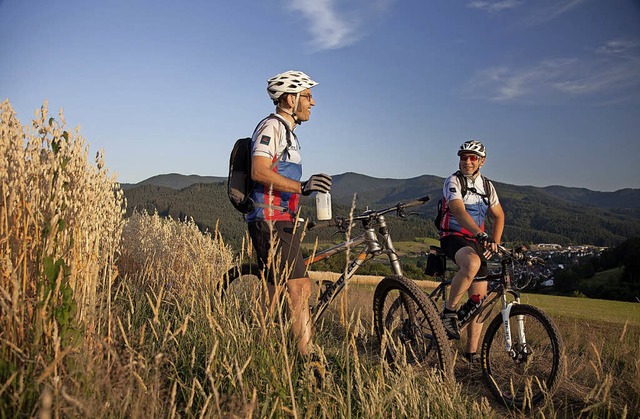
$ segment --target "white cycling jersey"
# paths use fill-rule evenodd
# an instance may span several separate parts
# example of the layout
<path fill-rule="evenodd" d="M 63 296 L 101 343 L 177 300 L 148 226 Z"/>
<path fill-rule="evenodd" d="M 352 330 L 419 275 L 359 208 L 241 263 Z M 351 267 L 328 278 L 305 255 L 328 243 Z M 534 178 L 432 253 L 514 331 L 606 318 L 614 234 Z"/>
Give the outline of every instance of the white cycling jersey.
<path fill-rule="evenodd" d="M 443 188 L 443 199 L 442 206 L 444 215 L 440 227 L 440 237 L 444 237 L 452 234 L 457 235 L 474 236 L 471 232 L 463 228 L 448 209 L 448 203 L 456 199 L 462 199 L 466 210 L 478 226 L 484 231 L 484 224 L 489 208 L 499 204 L 498 195 L 493 185 L 489 180 L 489 187 L 492 189 L 490 194 L 485 191 L 483 178 L 479 175 L 474 179 L 465 176 L 464 179 L 467 183 L 466 194 L 463 198 L 460 182 L 457 176 L 454 174 L 445 180 Z"/>

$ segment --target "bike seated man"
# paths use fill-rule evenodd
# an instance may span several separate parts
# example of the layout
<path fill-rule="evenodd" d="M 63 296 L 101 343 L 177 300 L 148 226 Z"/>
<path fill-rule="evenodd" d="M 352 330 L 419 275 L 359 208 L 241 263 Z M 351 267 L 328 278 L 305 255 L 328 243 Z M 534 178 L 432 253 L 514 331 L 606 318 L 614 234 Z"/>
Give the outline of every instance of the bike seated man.
<path fill-rule="evenodd" d="M 251 196 L 256 205 L 254 210 L 246 216 L 249 233 L 255 250 L 260 268 L 267 268 L 266 272 L 271 303 L 269 309 L 274 310 L 278 300 L 279 286 L 284 284 L 290 300 L 289 306 L 292 322 L 292 330 L 299 351 L 303 356 L 311 353 L 311 326 L 308 300 L 312 287 L 300 249 L 300 233 L 295 224 L 300 194 L 309 195 L 313 192 L 329 192 L 331 188 L 331 177 L 325 174 L 312 175 L 306 182 L 301 182 L 302 164 L 298 139 L 294 132 L 296 126 L 310 119 L 311 108 L 315 105 L 310 89 L 318 84 L 301 71 L 287 71 L 268 79 L 267 91 L 276 108 L 275 113 L 261 122 L 252 135 L 252 163 L 251 176 L 255 184 Z"/>
<path fill-rule="evenodd" d="M 481 298 L 487 293 L 487 282 L 472 282 L 474 277 L 488 274 L 487 259 L 498 250 L 496 245 L 500 243 L 504 227 L 504 213 L 493 185 L 479 173 L 486 160 L 486 152 L 483 144 L 475 140 L 469 140 L 462 144 L 458 150 L 459 162 L 459 172 L 455 173 L 445 180 L 443 188 L 442 218 L 439 228 L 441 247 L 448 257 L 454 261 L 459 269 L 452 280 L 450 291 L 442 316 L 445 329 L 450 338 L 460 339 L 456 308 L 466 290 L 470 296 L 477 295 Z M 465 353 L 465 357 L 471 361 L 478 361 L 477 351 L 482 325 L 474 320 L 469 325 Z M 486 215 L 493 216 L 492 239 L 484 232 Z M 467 183 L 462 186 L 461 181 Z"/>

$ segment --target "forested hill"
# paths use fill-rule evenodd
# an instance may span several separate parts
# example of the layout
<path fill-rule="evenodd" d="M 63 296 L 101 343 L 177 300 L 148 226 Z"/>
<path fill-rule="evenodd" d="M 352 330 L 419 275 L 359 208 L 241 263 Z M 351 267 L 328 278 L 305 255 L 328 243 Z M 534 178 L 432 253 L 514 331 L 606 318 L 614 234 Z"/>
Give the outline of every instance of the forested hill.
<path fill-rule="evenodd" d="M 495 182 L 506 216 L 505 239 L 510 241 L 529 242 L 550 242 L 562 244 L 589 244 L 609 246 L 618 244 L 628 238 L 640 236 L 640 189 L 626 189 L 614 192 L 596 192 L 585 189 L 554 186 L 543 188 L 528 186 L 519 186 Z M 214 229 L 216 224 L 225 238 L 231 242 L 238 242 L 246 227 L 241 216 L 229 203 L 223 178 L 171 174 L 156 176 L 134 185 L 123 185 L 128 203 L 128 214 L 135 208 L 144 209 L 151 212 L 157 210 L 160 215 L 176 218 L 192 217 L 202 228 Z M 432 198 L 428 204 L 418 208 L 419 216 L 400 221 L 391 220 L 395 240 L 437 235 L 432 223 L 444 179 L 436 176 L 426 175 L 409 179 L 381 179 L 353 173 L 334 175 L 332 193 L 334 215 L 347 215 L 355 194 L 357 211 L 368 206 L 375 208 L 428 195 Z M 309 209 L 313 208 L 313 201 L 306 197 L 302 204 Z"/>

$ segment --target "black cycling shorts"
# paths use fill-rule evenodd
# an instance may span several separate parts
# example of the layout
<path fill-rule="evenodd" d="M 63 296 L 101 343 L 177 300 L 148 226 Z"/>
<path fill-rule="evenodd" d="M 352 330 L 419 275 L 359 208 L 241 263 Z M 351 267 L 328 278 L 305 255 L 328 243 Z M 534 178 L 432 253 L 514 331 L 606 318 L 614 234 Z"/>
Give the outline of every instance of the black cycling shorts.
<path fill-rule="evenodd" d="M 440 239 L 441 248 L 448 257 L 455 262 L 455 255 L 462 247 L 472 247 L 481 259 L 481 266 L 476 276 L 484 276 L 488 275 L 487 259 L 484 255 L 485 247 L 474 240 L 458 235 L 448 235 Z"/>
<path fill-rule="evenodd" d="M 302 227 L 300 225 L 294 234 L 294 223 L 287 221 L 277 221 L 273 222 L 261 221 L 248 222 L 248 229 L 257 257 L 259 269 L 263 269 L 268 263 L 269 252 L 273 238 L 277 247 L 276 257 L 281 260 L 274 273 L 274 267 L 272 263 L 267 272 L 267 281 L 272 284 L 275 284 L 274 276 L 286 280 L 306 277 L 306 267 L 300 249 L 300 236 L 299 232 Z M 270 225 L 274 227 L 272 232 Z"/>

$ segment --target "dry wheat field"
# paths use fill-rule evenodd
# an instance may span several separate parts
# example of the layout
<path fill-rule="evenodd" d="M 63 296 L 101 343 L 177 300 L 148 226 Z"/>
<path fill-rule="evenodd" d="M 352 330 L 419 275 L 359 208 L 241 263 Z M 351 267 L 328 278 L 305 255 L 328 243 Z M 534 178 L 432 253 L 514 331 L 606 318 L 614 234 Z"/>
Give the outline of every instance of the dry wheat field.
<path fill-rule="evenodd" d="M 0 417 L 119 417 L 217 417 L 355 417 L 372 418 L 403 417 L 638 417 L 640 413 L 640 334 L 636 326 L 621 325 L 614 327 L 604 321 L 586 326 L 573 318 L 557 318 L 565 342 L 568 371 L 560 390 L 531 411 L 507 411 L 486 393 L 477 372 L 460 363 L 455 380 L 443 381 L 439 376 L 411 365 L 386 365 L 371 326 L 371 284 L 350 286 L 316 330 L 316 345 L 328 368 L 323 386 L 317 386 L 304 361 L 298 357 L 290 338 L 288 320 L 277 313 L 264 316 L 257 306 L 247 317 L 238 316 L 237 300 L 221 299 L 217 287 L 225 271 L 239 260 L 216 231 L 202 233 L 192 221 L 180 222 L 141 212 L 124 219 L 126 203 L 115 176 L 105 167 L 101 151 L 93 154 L 78 129 L 67 130 L 62 112 L 52 117 L 45 102 L 28 124 L 22 124 L 7 100 L 0 107 Z"/>

